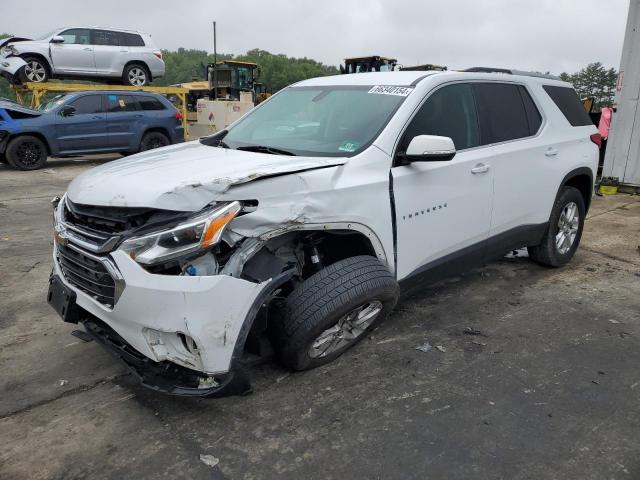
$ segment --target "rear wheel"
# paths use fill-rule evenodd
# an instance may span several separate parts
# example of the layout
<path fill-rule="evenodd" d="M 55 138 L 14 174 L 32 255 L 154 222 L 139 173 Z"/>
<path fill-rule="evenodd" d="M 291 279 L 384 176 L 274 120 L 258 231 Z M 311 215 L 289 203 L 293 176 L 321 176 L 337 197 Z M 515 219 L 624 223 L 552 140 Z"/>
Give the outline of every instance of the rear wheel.
<path fill-rule="evenodd" d="M 313 368 L 330 362 L 359 341 L 379 322 L 389 315 L 397 300 L 399 292 L 398 284 L 385 265 L 372 256 L 357 256 L 338 261 L 310 277 L 294 290 L 287 298 L 283 318 L 275 325 L 274 341 L 278 355 L 283 363 L 288 367 L 295 370 L 303 370 Z"/>
<path fill-rule="evenodd" d="M 0 153 L 0 163 L 5 164 L 7 164 L 8 163 L 6 158 L 4 154 L 2 153 Z"/>
<path fill-rule="evenodd" d="M 585 214 L 585 202 L 581 193 L 577 188 L 565 186 L 561 191 L 552 210 L 548 228 L 540 245 L 528 247 L 530 258 L 535 262 L 545 266 L 558 267 L 566 264 L 572 259 L 578 247 L 584 226 Z"/>
<path fill-rule="evenodd" d="M 27 64 L 22 68 L 20 76 L 23 82 L 29 82 L 42 83 L 47 82 L 50 77 L 48 67 L 44 61 L 37 57 L 24 57 L 23 59 Z"/>
<path fill-rule="evenodd" d="M 150 75 L 146 68 L 142 65 L 138 64 L 132 64 L 125 67 L 123 74 L 123 83 L 127 85 L 135 86 L 140 87 L 147 85 L 150 81 Z"/>
<path fill-rule="evenodd" d="M 47 158 L 47 148 L 43 141 L 36 137 L 28 135 L 24 135 L 11 140 L 7 146 L 6 155 L 9 165 L 19 170 L 33 170 L 41 168 L 46 164 Z"/>
<path fill-rule="evenodd" d="M 158 132 L 149 132 L 144 135 L 142 139 L 140 147 L 140 151 L 145 151 L 154 149 L 170 145 L 170 141 L 165 134 Z"/>

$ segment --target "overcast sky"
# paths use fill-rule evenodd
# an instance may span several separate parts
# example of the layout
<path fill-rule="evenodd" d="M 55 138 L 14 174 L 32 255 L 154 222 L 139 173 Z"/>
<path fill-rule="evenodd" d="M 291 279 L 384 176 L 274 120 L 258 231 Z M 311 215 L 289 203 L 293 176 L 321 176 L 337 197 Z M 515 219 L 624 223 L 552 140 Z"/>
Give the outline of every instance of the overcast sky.
<path fill-rule="evenodd" d="M 159 47 L 166 49 L 189 48 L 213 50 L 211 21 L 216 20 L 218 25 L 218 52 L 239 54 L 256 47 L 275 53 L 311 58 L 336 66 L 344 57 L 376 54 L 397 57 L 402 64 L 430 63 L 443 64 L 455 69 L 476 66 L 506 67 L 559 73 L 563 71 L 573 72 L 593 61 L 600 61 L 607 66 L 618 68 L 620 58 L 629 0 L 451 0 L 445 1 L 415 0 L 170 0 L 1 0 L 0 31 L 28 37 L 39 36 L 57 27 L 103 25 L 141 30 L 151 33 Z"/>

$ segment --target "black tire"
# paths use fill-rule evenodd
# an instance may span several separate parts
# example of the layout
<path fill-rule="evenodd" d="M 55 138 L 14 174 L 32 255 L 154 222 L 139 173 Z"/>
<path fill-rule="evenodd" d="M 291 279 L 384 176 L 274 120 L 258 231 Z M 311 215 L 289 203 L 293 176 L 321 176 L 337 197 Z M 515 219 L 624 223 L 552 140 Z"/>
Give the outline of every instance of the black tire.
<path fill-rule="evenodd" d="M 148 85 L 151 81 L 151 76 L 149 71 L 146 66 L 141 64 L 135 63 L 126 66 L 123 71 L 122 80 L 123 84 L 127 85 L 140 87 Z"/>
<path fill-rule="evenodd" d="M 41 168 L 46 164 L 48 151 L 45 143 L 37 137 L 29 135 L 23 135 L 12 139 L 7 146 L 6 155 L 9 165 L 14 168 L 20 170 L 35 170 Z"/>
<path fill-rule="evenodd" d="M 50 79 L 51 75 L 48 64 L 45 61 L 37 57 L 27 56 L 22 58 L 28 64 L 19 71 L 19 77 L 22 82 L 29 82 L 42 83 L 46 82 Z"/>
<path fill-rule="evenodd" d="M 376 258 L 369 256 L 356 256 L 339 261 L 325 268 L 307 279 L 290 294 L 285 303 L 284 314 L 275 325 L 274 342 L 278 356 L 284 365 L 294 370 L 304 370 L 314 368 L 332 361 L 360 340 L 392 311 L 397 301 L 399 293 L 399 286 L 387 267 Z M 311 353 L 314 342 L 318 341 L 321 334 L 326 334 L 327 329 L 336 328 L 358 308 L 362 308 L 361 313 L 371 312 L 374 304 L 377 312 L 369 323 L 363 323 L 357 334 L 352 322 L 358 323 L 359 317 L 355 317 L 349 320 L 349 333 L 356 336 L 343 345 L 336 341 L 335 349 L 323 355 Z M 312 351 L 320 353 L 321 348 Z M 334 336 L 334 341 L 342 337 Z"/>
<path fill-rule="evenodd" d="M 3 164 L 8 164 L 8 162 L 5 155 L 6 154 L 0 153 L 0 163 Z"/>
<path fill-rule="evenodd" d="M 542 242 L 536 246 L 528 246 L 529 257 L 535 262 L 542 265 L 552 267 L 559 267 L 568 263 L 572 258 L 579 245 L 583 230 L 585 217 L 585 204 L 584 199 L 580 191 L 574 187 L 564 186 L 561 190 L 553 206 L 547 230 L 544 235 Z M 562 222 L 561 217 L 566 219 L 565 210 L 573 204 L 577 207 L 577 229 L 574 237 L 570 245 L 564 244 L 561 249 L 557 244 L 558 239 L 567 238 L 568 232 L 572 232 L 572 227 L 561 227 Z M 562 250 L 568 246 L 569 248 L 565 251 Z M 565 235 L 558 238 L 561 233 Z M 576 225 L 574 221 L 571 225 Z"/>
<path fill-rule="evenodd" d="M 167 136 L 160 132 L 154 131 L 153 132 L 149 132 L 144 135 L 141 141 L 140 147 L 140 151 L 145 151 L 170 145 L 171 143 Z"/>

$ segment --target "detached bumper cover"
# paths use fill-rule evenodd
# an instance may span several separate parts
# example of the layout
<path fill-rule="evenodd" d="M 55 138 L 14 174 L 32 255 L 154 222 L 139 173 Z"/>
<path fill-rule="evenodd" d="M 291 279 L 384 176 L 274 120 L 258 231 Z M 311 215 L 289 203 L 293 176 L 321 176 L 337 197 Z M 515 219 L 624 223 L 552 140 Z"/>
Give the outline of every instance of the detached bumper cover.
<path fill-rule="evenodd" d="M 26 62 L 20 57 L 11 56 L 9 57 L 0 57 L 0 74 L 6 78 L 15 76 L 20 69 L 26 65 Z"/>

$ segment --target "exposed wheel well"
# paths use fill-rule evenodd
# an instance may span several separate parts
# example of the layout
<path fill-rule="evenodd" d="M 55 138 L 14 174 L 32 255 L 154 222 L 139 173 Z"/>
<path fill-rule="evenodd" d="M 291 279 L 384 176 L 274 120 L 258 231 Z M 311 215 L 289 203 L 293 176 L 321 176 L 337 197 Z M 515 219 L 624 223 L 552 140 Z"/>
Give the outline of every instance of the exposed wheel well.
<path fill-rule="evenodd" d="M 149 78 L 149 82 L 150 84 L 153 80 L 150 70 L 149 66 L 143 61 L 138 60 L 134 60 L 128 62 L 124 65 L 122 74 L 124 77 L 125 71 L 126 73 L 127 68 L 133 65 L 137 65 L 141 66 L 145 69 L 147 74 Z"/>
<path fill-rule="evenodd" d="M 590 205 L 592 194 L 592 180 L 591 176 L 585 173 L 579 173 L 578 175 L 572 176 L 564 181 L 563 186 L 570 186 L 578 189 L 581 193 L 585 203 L 585 210 L 588 211 Z"/>
<path fill-rule="evenodd" d="M 51 66 L 48 60 L 43 55 L 35 53 L 26 53 L 19 56 L 24 60 L 26 58 L 31 57 L 36 58 L 42 61 L 44 66 L 47 70 L 49 75 L 52 75 L 53 71 Z"/>
<path fill-rule="evenodd" d="M 44 144 L 46 148 L 48 155 L 51 155 L 51 149 L 47 140 L 41 133 L 35 132 L 20 132 L 22 133 L 11 135 L 7 142 L 7 146 L 15 139 L 20 137 L 27 136 L 32 136 L 37 138 L 41 140 Z"/>

